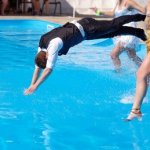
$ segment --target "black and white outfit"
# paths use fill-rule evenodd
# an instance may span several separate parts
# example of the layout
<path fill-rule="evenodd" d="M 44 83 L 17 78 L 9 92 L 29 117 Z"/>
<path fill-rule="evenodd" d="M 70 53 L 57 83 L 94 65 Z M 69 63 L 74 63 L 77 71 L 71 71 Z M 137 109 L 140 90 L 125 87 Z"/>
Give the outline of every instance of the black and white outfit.
<path fill-rule="evenodd" d="M 133 35 L 145 41 L 146 40 L 146 36 L 143 29 L 124 26 L 123 25 L 125 24 L 134 21 L 144 21 L 146 16 L 141 14 L 138 14 L 134 15 L 128 15 L 119 17 L 112 20 L 96 20 L 92 18 L 84 18 L 78 21 L 74 21 L 69 23 L 67 23 L 61 27 L 56 28 L 42 36 L 39 43 L 39 47 L 38 52 L 42 50 L 44 51 L 48 51 L 48 58 L 46 66 L 48 68 L 53 68 L 57 59 L 58 55 L 66 55 L 69 49 L 74 46 L 76 45 L 84 40 L 88 40 L 106 38 L 111 38 L 115 36 L 122 35 Z"/>

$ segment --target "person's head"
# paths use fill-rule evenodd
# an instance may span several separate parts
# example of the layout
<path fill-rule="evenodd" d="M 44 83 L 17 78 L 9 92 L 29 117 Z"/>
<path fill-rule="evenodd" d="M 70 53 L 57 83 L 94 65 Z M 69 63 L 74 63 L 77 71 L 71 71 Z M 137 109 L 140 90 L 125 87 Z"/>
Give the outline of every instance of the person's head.
<path fill-rule="evenodd" d="M 39 67 L 43 69 L 46 67 L 47 59 L 46 52 L 45 51 L 41 51 L 36 55 L 35 60 L 35 64 Z"/>

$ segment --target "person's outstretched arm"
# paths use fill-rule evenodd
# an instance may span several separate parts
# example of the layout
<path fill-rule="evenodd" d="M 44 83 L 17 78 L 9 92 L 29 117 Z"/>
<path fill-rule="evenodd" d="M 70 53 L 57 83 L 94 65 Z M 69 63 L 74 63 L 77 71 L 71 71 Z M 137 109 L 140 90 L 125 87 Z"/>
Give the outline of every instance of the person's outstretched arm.
<path fill-rule="evenodd" d="M 116 0 L 116 1 L 115 5 L 113 9 L 109 11 L 104 11 L 100 10 L 97 8 L 96 7 L 92 8 L 91 9 L 95 12 L 97 16 L 104 15 L 105 16 L 114 17 L 116 8 L 117 8 L 118 4 L 118 0 Z"/>
<path fill-rule="evenodd" d="M 34 71 L 31 83 L 32 84 L 28 87 L 30 88 L 27 88 L 24 92 L 25 95 L 28 95 L 33 93 L 38 87 L 48 76 L 52 71 L 52 69 L 50 68 L 45 68 L 40 76 L 39 77 L 40 70 L 41 69 L 36 67 Z"/>
<path fill-rule="evenodd" d="M 144 14 L 146 13 L 146 8 L 140 5 L 135 1 L 133 0 L 129 0 L 128 2 L 127 0 L 128 7 L 134 8 L 135 9 L 140 12 Z"/>
<path fill-rule="evenodd" d="M 46 63 L 45 65 L 46 67 L 40 75 L 40 71 L 43 70 L 37 66 L 35 68 L 32 79 L 30 86 L 24 91 L 24 94 L 27 95 L 32 94 L 39 86 L 51 73 L 54 67 L 57 60 L 58 55 L 58 51 L 62 48 L 63 44 L 61 39 L 60 38 L 56 38 L 52 40 L 49 45 L 47 49 L 46 56 Z M 39 52 L 38 54 L 39 54 L 41 54 L 39 55 L 44 54 Z M 42 57 L 43 59 L 43 56 Z"/>
<path fill-rule="evenodd" d="M 32 79 L 31 84 L 32 85 L 35 83 L 38 77 L 41 70 L 39 67 L 35 67 L 35 68 Z"/>

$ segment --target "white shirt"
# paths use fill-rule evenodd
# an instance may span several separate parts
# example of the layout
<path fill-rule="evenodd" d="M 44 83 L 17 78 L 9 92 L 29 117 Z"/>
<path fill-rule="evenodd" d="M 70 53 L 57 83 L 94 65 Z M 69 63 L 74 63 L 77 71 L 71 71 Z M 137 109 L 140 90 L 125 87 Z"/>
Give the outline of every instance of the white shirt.
<path fill-rule="evenodd" d="M 85 32 L 82 26 L 83 25 L 81 25 L 75 20 L 74 19 L 71 23 L 75 25 L 79 30 L 81 34 L 83 37 L 84 39 L 85 35 Z"/>
<path fill-rule="evenodd" d="M 51 68 L 52 69 L 54 67 L 57 60 L 59 50 L 63 47 L 63 41 L 58 37 L 56 38 L 55 38 L 50 41 L 47 49 L 41 49 L 39 46 L 38 50 L 38 54 L 41 50 L 42 51 L 48 52 L 48 57 L 46 65 L 46 68 Z M 38 67 L 37 65 L 36 67 Z"/>
<path fill-rule="evenodd" d="M 47 61 L 46 68 L 50 68 L 52 69 L 54 67 L 57 60 L 59 50 L 63 47 L 63 43 L 62 38 L 61 40 L 58 36 L 57 38 L 55 38 L 50 41 L 47 49 L 41 49 L 39 46 L 38 50 L 38 54 L 41 50 L 47 52 L 48 52 L 48 57 Z M 78 28 L 81 33 L 83 37 L 85 37 L 85 33 L 83 28 L 78 22 L 74 20 L 75 21 L 70 22 L 72 23 Z M 37 65 L 36 67 L 38 67 Z"/>

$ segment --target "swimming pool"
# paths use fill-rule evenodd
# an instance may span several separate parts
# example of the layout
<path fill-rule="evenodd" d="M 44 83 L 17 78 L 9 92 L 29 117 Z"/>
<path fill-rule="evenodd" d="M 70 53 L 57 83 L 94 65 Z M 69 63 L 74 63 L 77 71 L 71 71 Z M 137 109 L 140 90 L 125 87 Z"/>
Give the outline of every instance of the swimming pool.
<path fill-rule="evenodd" d="M 150 96 L 148 91 L 143 108 L 144 116 L 142 122 L 134 121 L 127 123 L 123 121 L 130 109 L 135 90 L 135 74 L 137 67 L 128 58 L 124 52 L 121 56 L 122 64 L 122 69 L 120 73 L 116 73 L 112 64 L 109 54 L 113 46 L 112 39 L 106 39 L 90 41 L 85 41 L 75 47 L 71 48 L 67 56 L 59 57 L 55 70 L 51 76 L 47 80 L 33 95 L 23 96 L 23 90 L 29 86 L 34 66 L 34 57 L 36 53 L 39 39 L 42 34 L 58 26 L 57 24 L 49 22 L 36 20 L 0 20 L 0 41 L 1 53 L 0 58 L 1 62 L 0 69 L 0 147 L 1 150 L 78 150 L 146 150 L 150 149 L 150 137 L 149 130 L 150 110 L 149 112 L 150 105 L 148 100 Z M 139 44 L 137 53 L 142 59 L 145 54 L 145 45 Z"/>

